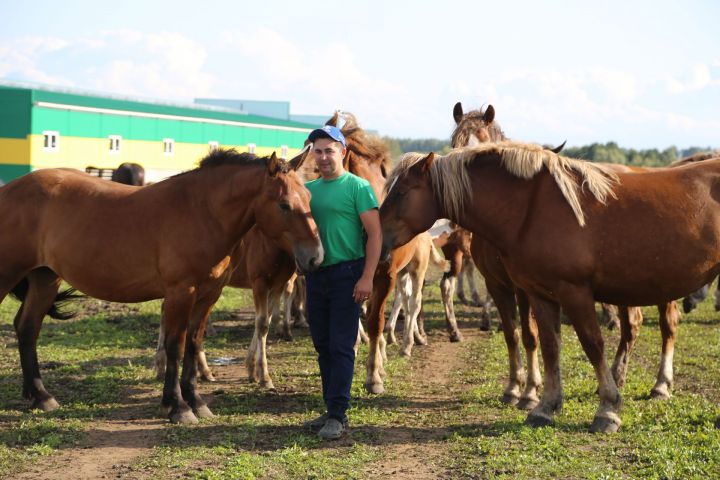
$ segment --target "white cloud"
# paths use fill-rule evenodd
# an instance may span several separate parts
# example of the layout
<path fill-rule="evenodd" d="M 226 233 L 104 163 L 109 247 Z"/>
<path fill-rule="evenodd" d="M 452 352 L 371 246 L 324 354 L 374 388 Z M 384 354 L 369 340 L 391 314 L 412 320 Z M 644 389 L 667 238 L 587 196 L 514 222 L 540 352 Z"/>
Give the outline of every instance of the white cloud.
<path fill-rule="evenodd" d="M 701 64 L 696 64 L 687 71 L 676 77 L 671 77 L 667 79 L 667 89 L 669 93 L 676 94 L 700 90 L 706 87 L 712 83 L 718 83 L 718 80 L 713 81 L 710 69 L 707 65 Z"/>

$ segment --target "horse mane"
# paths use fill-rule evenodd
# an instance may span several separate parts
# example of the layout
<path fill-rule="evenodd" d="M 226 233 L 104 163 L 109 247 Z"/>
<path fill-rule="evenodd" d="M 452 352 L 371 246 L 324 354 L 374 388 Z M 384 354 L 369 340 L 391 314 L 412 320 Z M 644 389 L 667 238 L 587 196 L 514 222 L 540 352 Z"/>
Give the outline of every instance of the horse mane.
<path fill-rule="evenodd" d="M 504 168 L 513 175 L 525 179 L 530 179 L 544 168 L 552 175 L 561 192 L 573 211 L 580 226 L 585 226 L 585 219 L 578 193 L 585 186 L 600 203 L 605 204 L 608 196 L 616 197 L 612 187 L 619 182 L 617 175 L 605 166 L 560 156 L 537 145 L 512 142 L 502 142 L 497 144 L 487 143 L 479 146 L 452 150 L 447 155 L 436 157 L 429 169 L 434 194 L 450 220 L 459 219 L 472 195 L 471 182 L 466 168 L 470 163 L 477 161 L 489 154 L 498 154 Z M 386 184 L 386 189 L 390 188 L 398 177 L 427 155 L 417 153 L 409 153 L 404 155 L 390 175 Z M 582 180 L 579 186 L 577 177 Z"/>
<path fill-rule="evenodd" d="M 244 152 L 239 152 L 233 148 L 227 149 L 223 148 L 219 148 L 212 151 L 200 160 L 198 168 L 199 169 L 224 165 L 258 165 L 266 163 L 266 157 L 259 157 L 252 153 Z"/>
<path fill-rule="evenodd" d="M 341 127 L 341 131 L 345 137 L 348 153 L 346 169 L 351 172 L 352 160 L 363 161 L 371 165 L 379 164 L 383 177 L 387 177 L 388 173 L 392 168 L 392 160 L 388 146 L 379 137 L 367 133 L 359 124 L 355 116 L 349 112 L 336 112 L 331 118 L 326 121 L 325 125 L 337 126 L 341 116 L 345 122 Z M 318 178 L 319 174 L 315 168 L 314 162 L 306 161 L 301 168 L 301 176 L 307 180 Z"/>
<path fill-rule="evenodd" d="M 461 121 L 457 124 L 451 136 L 451 146 L 464 146 L 468 144 L 470 136 L 483 128 L 487 128 L 491 142 L 498 142 L 508 140 L 499 124 L 494 120 L 488 124 L 484 121 L 485 110 L 481 107 L 480 109 L 470 111 L 464 114 Z"/>
<path fill-rule="evenodd" d="M 360 126 L 355 116 L 349 112 L 343 112 L 342 116 L 345 122 L 341 129 L 342 132 L 345 137 L 348 151 L 361 159 L 365 160 L 369 164 L 378 164 L 383 172 L 385 178 L 392 167 L 392 161 L 389 149 L 385 142 L 375 135 L 369 134 Z"/>

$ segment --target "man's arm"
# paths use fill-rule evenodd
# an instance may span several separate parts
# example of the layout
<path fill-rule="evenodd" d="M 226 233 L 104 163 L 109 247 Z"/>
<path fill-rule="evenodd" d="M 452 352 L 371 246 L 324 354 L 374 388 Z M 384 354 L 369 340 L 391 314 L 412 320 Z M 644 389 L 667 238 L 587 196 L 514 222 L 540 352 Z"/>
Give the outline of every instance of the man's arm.
<path fill-rule="evenodd" d="M 356 302 L 361 302 L 369 297 L 372 291 L 373 283 L 373 279 L 380 256 L 382 240 L 382 233 L 380 221 L 379 212 L 377 208 L 373 208 L 360 214 L 360 218 L 367 235 L 365 263 L 363 273 L 360 279 L 356 284 L 353 295 Z"/>

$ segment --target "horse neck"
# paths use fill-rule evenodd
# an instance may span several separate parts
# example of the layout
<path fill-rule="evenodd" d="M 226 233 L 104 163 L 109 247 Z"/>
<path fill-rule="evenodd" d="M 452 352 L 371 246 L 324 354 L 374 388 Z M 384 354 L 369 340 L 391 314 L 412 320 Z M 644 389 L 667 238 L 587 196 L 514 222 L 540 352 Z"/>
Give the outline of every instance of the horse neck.
<path fill-rule="evenodd" d="M 483 237 L 502 251 L 516 241 L 521 234 L 527 220 L 530 211 L 533 194 L 537 186 L 537 178 L 526 180 L 516 177 L 507 171 L 498 161 L 473 162 L 467 166 L 471 181 L 473 198 L 457 222 L 462 227 Z"/>
<path fill-rule="evenodd" d="M 220 227 L 232 245 L 237 243 L 250 229 L 256 223 L 255 209 L 259 196 L 263 194 L 266 178 L 266 166 L 255 165 L 239 166 L 222 166 L 212 167 L 213 172 L 208 172 L 206 180 L 210 186 L 205 193 L 210 215 Z"/>

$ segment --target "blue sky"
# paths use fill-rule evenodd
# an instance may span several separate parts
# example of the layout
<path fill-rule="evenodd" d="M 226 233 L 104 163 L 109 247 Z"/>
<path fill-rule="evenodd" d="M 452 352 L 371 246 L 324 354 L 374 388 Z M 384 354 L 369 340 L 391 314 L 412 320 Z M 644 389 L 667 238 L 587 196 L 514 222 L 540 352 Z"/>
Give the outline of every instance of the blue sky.
<path fill-rule="evenodd" d="M 354 2 L 292 1 L 185 1 L 61 2 L 0 0 L 0 80 L 7 82 L 32 82 L 149 99 L 188 102 L 197 97 L 239 98 L 290 101 L 292 113 L 327 115 L 338 109 L 354 112 L 363 126 L 390 136 L 448 138 L 453 128 L 452 106 L 460 100 L 467 110 L 491 103 L 504 130 L 514 140 L 575 145 L 616 140 L 622 147 L 655 148 L 701 146 L 720 147 L 720 35 L 717 30 L 720 2 L 709 1 L 452 1 L 362 1 Z"/>

